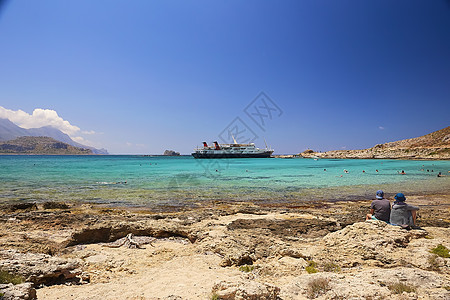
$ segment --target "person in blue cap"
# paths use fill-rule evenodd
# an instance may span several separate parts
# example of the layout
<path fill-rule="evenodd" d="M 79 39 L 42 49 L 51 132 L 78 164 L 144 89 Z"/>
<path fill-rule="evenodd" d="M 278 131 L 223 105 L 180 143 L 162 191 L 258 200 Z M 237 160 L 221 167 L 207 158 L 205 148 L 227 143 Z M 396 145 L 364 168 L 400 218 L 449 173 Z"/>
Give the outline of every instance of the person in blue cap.
<path fill-rule="evenodd" d="M 366 215 L 366 220 L 379 220 L 387 222 L 389 222 L 391 211 L 390 201 L 384 198 L 384 193 L 381 189 L 376 192 L 376 200 L 372 201 L 370 208 L 370 213 Z"/>
<path fill-rule="evenodd" d="M 416 213 L 419 209 L 418 207 L 410 205 L 405 203 L 406 199 L 403 193 L 399 193 L 393 198 L 395 198 L 390 215 L 390 223 L 393 225 L 398 225 L 404 227 L 409 227 L 416 226 L 416 221 L 417 213 Z"/>

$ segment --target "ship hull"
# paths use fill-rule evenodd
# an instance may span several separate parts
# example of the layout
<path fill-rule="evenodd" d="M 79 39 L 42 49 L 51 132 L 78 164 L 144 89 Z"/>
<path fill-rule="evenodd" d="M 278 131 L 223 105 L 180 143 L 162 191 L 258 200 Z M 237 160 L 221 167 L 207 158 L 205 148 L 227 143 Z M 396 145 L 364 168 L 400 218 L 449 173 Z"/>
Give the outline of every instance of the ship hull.
<path fill-rule="evenodd" d="M 255 153 L 200 153 L 196 152 L 192 153 L 192 157 L 199 159 L 211 159 L 232 158 L 269 158 L 273 152 L 274 151 L 265 151 L 267 152 Z"/>

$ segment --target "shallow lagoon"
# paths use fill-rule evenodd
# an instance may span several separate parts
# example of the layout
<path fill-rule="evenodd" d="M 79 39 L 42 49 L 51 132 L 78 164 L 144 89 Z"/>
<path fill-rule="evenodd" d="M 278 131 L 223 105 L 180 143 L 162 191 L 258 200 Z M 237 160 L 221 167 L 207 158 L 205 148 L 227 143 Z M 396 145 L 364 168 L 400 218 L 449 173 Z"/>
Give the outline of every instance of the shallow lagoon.
<path fill-rule="evenodd" d="M 271 203 L 311 201 L 324 199 L 333 200 L 371 199 L 377 189 L 383 189 L 389 197 L 398 192 L 409 194 L 425 194 L 446 193 L 450 191 L 450 176 L 437 178 L 438 171 L 449 176 L 450 161 L 374 160 L 296 159 L 232 159 L 196 160 L 189 156 L 174 157 L 116 156 L 0 156 L 0 202 L 31 201 L 75 201 L 101 203 L 117 206 L 180 206 L 201 205 L 202 201 L 255 201 Z M 405 175 L 397 174 L 404 169 Z"/>

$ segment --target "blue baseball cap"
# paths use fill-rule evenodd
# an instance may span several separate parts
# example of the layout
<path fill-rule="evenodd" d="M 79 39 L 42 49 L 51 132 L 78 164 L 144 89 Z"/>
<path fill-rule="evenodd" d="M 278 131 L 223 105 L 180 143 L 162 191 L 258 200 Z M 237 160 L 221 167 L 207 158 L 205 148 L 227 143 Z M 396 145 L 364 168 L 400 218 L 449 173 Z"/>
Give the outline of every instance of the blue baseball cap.
<path fill-rule="evenodd" d="M 394 197 L 397 201 L 401 201 L 402 202 L 406 200 L 406 198 L 403 193 L 399 193 Z"/>
<path fill-rule="evenodd" d="M 378 190 L 376 193 L 376 198 L 379 199 L 383 199 L 384 195 L 384 192 L 382 190 Z"/>

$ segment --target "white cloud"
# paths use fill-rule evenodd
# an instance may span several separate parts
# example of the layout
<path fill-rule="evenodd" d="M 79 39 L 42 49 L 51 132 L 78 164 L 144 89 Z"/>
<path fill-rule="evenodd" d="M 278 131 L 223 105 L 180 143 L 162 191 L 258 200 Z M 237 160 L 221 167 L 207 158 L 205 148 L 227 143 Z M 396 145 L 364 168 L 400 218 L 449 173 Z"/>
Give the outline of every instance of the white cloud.
<path fill-rule="evenodd" d="M 60 117 L 55 110 L 37 108 L 30 114 L 21 110 L 14 111 L 0 106 L 0 118 L 5 118 L 19 126 L 26 129 L 35 128 L 39 128 L 45 126 L 51 126 L 70 136 L 76 142 L 86 145 L 94 146 L 95 143 L 84 139 L 79 134 L 92 135 L 97 133 L 94 131 L 81 131 L 81 129 Z"/>
<path fill-rule="evenodd" d="M 384 130 L 386 128 L 382 126 L 377 127 L 381 130 Z"/>
<path fill-rule="evenodd" d="M 82 131 L 83 134 L 88 135 L 92 135 L 96 134 L 96 132 L 92 130 L 90 131 Z"/>
<path fill-rule="evenodd" d="M 74 136 L 76 137 L 71 137 L 71 139 L 80 144 L 89 146 L 97 148 L 102 148 L 102 145 L 100 143 L 88 140 L 80 136 Z"/>
<path fill-rule="evenodd" d="M 124 144 L 128 147 L 133 148 L 142 149 L 146 147 L 148 146 L 144 144 L 141 144 L 137 143 L 137 144 L 129 142 L 127 142 Z"/>
<path fill-rule="evenodd" d="M 58 115 L 56 111 L 48 109 L 41 109 L 39 108 L 35 109 L 31 115 L 21 110 L 13 111 L 0 106 L 0 118 L 4 118 L 8 119 L 14 123 L 19 126 L 27 129 L 32 128 L 37 128 L 45 126 L 51 126 L 60 130 L 70 136 L 77 134 L 80 130 L 80 128 L 76 126 L 72 125 L 67 121 L 63 119 Z"/>

